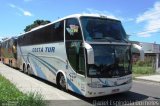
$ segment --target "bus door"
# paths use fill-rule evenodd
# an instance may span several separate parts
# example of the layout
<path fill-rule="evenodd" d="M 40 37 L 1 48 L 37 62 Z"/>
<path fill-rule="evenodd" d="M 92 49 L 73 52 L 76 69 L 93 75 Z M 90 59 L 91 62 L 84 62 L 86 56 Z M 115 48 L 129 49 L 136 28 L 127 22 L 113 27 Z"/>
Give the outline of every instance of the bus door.
<path fill-rule="evenodd" d="M 83 46 L 83 42 L 81 30 L 78 19 L 74 18 L 71 18 L 66 20 L 65 34 L 66 46 L 66 51 L 68 59 L 67 78 L 68 88 L 73 91 L 77 93 L 81 94 L 85 93 L 85 86 L 86 82 L 85 75 L 86 77 L 85 66 L 85 50 Z"/>

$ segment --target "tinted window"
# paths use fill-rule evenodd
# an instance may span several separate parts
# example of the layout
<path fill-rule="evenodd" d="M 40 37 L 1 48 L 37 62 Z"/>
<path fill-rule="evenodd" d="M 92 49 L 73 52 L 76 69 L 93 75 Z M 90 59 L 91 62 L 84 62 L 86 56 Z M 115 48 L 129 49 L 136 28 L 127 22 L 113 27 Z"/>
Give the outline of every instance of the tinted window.
<path fill-rule="evenodd" d="M 70 18 L 72 19 L 67 19 L 66 22 L 66 30 L 65 28 L 66 32 L 66 40 L 82 40 L 82 36 L 80 26 L 78 20 L 75 18 Z"/>
<path fill-rule="evenodd" d="M 127 39 L 125 31 L 123 28 L 123 27 L 120 21 L 108 19 L 102 18 L 98 18 L 86 17 L 82 17 L 81 19 L 82 27 L 84 35 L 85 40 L 89 41 L 98 40 L 110 40 L 108 41 L 120 40 Z"/>
<path fill-rule="evenodd" d="M 85 60 L 84 49 L 82 45 L 83 44 L 81 31 L 79 23 L 77 19 L 73 18 L 69 19 L 67 19 L 66 22 L 66 26 L 65 31 L 66 29 L 65 33 L 66 31 L 66 50 L 68 59 L 70 64 L 75 71 L 80 74 L 85 75 Z"/>
<path fill-rule="evenodd" d="M 111 45 L 97 45 L 93 44 L 92 46 L 94 51 L 94 62 L 95 64 L 89 66 L 89 76 L 99 77 L 103 77 L 110 78 L 116 76 L 122 76 L 126 75 L 131 74 L 131 55 L 130 46 L 124 45 L 117 45 L 119 46 Z"/>
<path fill-rule="evenodd" d="M 72 67 L 77 73 L 85 75 L 85 61 L 84 48 L 82 46 L 82 42 L 80 41 L 70 41 L 72 42 L 67 42 L 66 44 L 66 48 L 67 56 L 71 66 L 72 66 Z"/>
<path fill-rule="evenodd" d="M 59 22 L 52 24 L 40 29 L 33 31 L 29 33 L 25 34 L 22 36 L 18 38 L 18 43 L 21 45 L 26 45 L 41 44 L 55 42 L 60 42 L 64 41 L 64 22 L 62 21 L 60 22 Z"/>

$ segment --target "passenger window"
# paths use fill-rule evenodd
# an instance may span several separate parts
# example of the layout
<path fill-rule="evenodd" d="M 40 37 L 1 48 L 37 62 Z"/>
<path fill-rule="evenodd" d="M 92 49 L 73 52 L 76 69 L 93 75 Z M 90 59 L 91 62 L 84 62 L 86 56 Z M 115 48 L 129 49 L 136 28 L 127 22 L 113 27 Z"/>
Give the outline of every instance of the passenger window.
<path fill-rule="evenodd" d="M 62 21 L 60 22 L 56 22 L 58 23 L 53 24 L 53 33 L 52 31 L 53 35 L 52 34 L 54 41 L 63 41 L 64 39 L 64 22 Z"/>
<path fill-rule="evenodd" d="M 66 40 L 82 40 L 82 36 L 80 26 L 78 20 L 75 18 L 70 18 L 72 19 L 68 19 L 66 22 L 66 30 L 65 28 L 66 32 Z"/>
<path fill-rule="evenodd" d="M 70 64 L 75 71 L 80 74 L 85 75 L 85 61 L 84 48 L 82 46 L 83 42 L 82 37 L 80 26 L 78 20 L 79 19 L 73 18 L 69 19 L 67 19 L 66 22 L 65 34 L 66 36 L 66 50 L 68 59 Z"/>
<path fill-rule="evenodd" d="M 30 45 L 41 44 L 55 42 L 63 42 L 64 40 L 64 21 L 60 21 L 60 22 L 55 23 L 44 27 L 39 29 L 25 34 L 26 35 L 21 36 L 21 39 L 17 42 L 21 45 Z"/>

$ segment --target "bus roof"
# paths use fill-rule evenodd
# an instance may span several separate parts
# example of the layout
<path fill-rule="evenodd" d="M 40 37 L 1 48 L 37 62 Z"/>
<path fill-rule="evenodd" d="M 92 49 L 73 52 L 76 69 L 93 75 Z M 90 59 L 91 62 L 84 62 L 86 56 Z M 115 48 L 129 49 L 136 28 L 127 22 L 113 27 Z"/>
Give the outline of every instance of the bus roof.
<path fill-rule="evenodd" d="M 12 39 L 15 39 L 15 41 L 18 37 L 14 36 L 14 37 L 5 38 L 7 39 L 1 41 L 1 43 L 8 41 Z"/>
<path fill-rule="evenodd" d="M 67 16 L 61 19 L 73 18 L 77 17 L 75 18 L 86 17 L 91 17 L 104 18 L 115 20 L 120 21 L 120 20 L 115 17 L 111 16 L 104 15 L 100 14 L 87 14 L 85 13 L 81 14 L 75 14 Z"/>
<path fill-rule="evenodd" d="M 64 17 L 52 22 L 45 25 L 41 25 L 35 28 L 34 28 L 27 32 L 20 34 L 20 36 L 25 34 L 28 33 L 29 33 L 36 30 L 40 29 L 44 27 L 52 24 L 69 18 L 74 18 L 87 17 L 92 17 L 103 18 L 107 18 L 113 20 L 120 21 L 116 19 L 116 18 L 104 15 L 98 14 L 88 14 L 84 13 L 86 14 L 75 14 Z"/>

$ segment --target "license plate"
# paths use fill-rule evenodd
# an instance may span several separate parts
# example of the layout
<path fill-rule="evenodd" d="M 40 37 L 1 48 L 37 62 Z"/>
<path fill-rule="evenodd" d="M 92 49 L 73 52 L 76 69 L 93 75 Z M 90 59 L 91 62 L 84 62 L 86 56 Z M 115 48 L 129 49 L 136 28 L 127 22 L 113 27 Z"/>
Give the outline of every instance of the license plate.
<path fill-rule="evenodd" d="M 114 89 L 113 88 L 112 93 L 118 93 L 119 91 L 119 89 Z"/>

